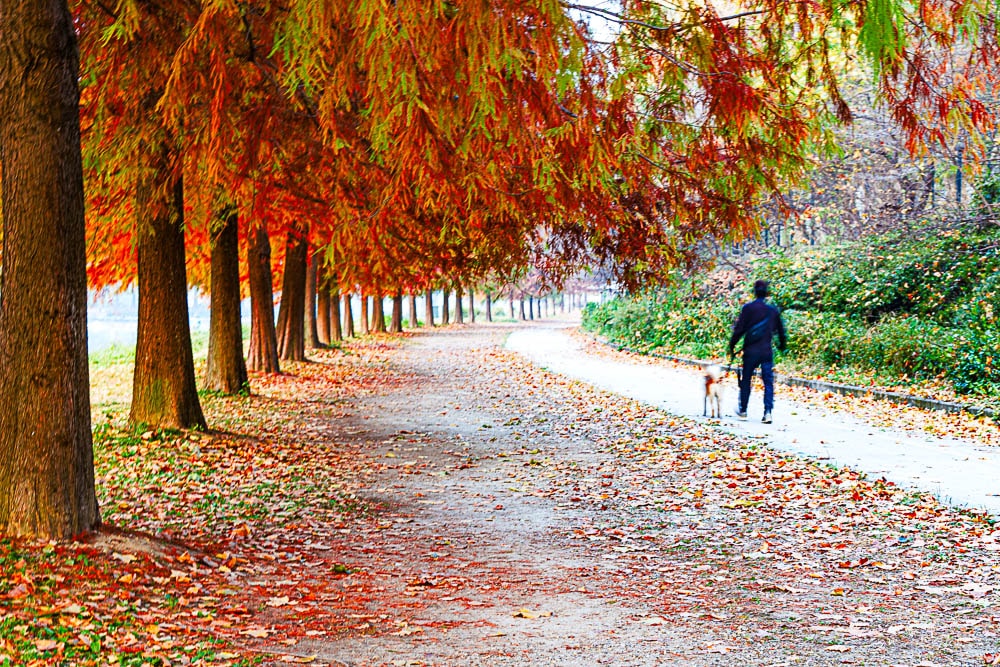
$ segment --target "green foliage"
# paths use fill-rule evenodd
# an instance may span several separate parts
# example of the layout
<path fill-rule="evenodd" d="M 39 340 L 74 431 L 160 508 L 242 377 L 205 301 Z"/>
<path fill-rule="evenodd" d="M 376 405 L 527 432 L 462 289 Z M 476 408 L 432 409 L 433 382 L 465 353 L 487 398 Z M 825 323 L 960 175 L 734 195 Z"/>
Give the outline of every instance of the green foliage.
<path fill-rule="evenodd" d="M 842 380 L 877 379 L 890 384 L 927 382 L 948 384 L 958 393 L 1000 398 L 1000 329 L 996 326 L 1000 305 L 1000 233 L 968 228 L 938 232 L 897 233 L 857 243 L 789 252 L 782 250 L 754 262 L 751 274 L 771 281 L 773 303 L 781 308 L 790 336 L 786 360 L 796 367 Z M 710 294 L 699 279 L 683 281 L 667 291 L 590 307 L 584 311 L 585 327 L 608 338 L 611 342 L 642 351 L 656 350 L 701 358 L 722 357 L 738 310 L 734 297 L 749 298 L 749 294 Z"/>

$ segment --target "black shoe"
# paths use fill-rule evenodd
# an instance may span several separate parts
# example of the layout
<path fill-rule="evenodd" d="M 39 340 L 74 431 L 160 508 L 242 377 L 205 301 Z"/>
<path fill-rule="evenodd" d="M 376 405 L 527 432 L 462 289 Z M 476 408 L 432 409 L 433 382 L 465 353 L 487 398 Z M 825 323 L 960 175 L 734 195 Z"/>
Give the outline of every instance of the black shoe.
<path fill-rule="evenodd" d="M 772 423 L 772 419 L 771 412 L 769 411 L 765 411 L 762 419 L 762 423 L 766 424 L 770 424 Z"/>
<path fill-rule="evenodd" d="M 737 410 L 736 415 L 740 420 L 746 420 L 747 418 L 747 412 L 745 411 L 741 411 Z"/>

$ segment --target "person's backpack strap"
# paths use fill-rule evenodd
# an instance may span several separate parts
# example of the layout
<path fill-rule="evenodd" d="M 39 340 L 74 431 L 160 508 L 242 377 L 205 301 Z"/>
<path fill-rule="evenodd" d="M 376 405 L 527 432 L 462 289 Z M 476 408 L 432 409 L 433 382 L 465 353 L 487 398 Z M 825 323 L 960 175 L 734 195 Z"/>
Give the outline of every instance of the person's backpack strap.
<path fill-rule="evenodd" d="M 744 347 L 754 344 L 764 339 L 767 335 L 769 329 L 770 315 L 767 315 L 764 319 L 750 327 L 745 335 Z"/>

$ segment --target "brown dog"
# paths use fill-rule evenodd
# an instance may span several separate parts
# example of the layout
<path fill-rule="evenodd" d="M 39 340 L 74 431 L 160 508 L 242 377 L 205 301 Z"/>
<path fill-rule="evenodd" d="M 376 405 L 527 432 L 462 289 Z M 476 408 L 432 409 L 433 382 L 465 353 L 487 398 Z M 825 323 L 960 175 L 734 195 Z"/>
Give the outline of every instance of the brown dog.
<path fill-rule="evenodd" d="M 705 386 L 703 416 L 709 416 L 709 408 L 711 408 L 711 418 L 721 418 L 721 390 L 722 368 L 718 365 L 710 365 L 705 368 L 704 378 Z"/>

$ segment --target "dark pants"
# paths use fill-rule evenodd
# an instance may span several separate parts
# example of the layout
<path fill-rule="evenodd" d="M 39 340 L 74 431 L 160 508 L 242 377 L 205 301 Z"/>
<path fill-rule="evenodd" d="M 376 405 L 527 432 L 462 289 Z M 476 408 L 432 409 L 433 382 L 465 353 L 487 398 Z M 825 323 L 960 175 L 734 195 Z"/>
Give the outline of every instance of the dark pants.
<path fill-rule="evenodd" d="M 758 366 L 761 370 L 761 374 L 764 385 L 764 411 L 772 411 L 774 395 L 773 370 L 773 358 L 771 354 L 765 355 L 744 354 L 740 384 L 739 411 L 746 412 L 749 400 L 753 375 Z"/>

